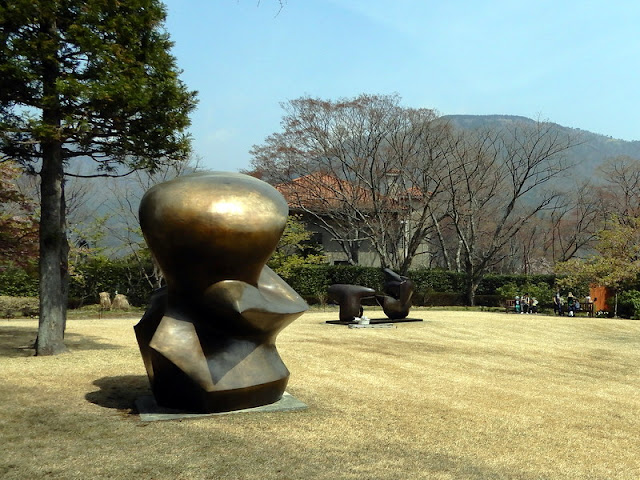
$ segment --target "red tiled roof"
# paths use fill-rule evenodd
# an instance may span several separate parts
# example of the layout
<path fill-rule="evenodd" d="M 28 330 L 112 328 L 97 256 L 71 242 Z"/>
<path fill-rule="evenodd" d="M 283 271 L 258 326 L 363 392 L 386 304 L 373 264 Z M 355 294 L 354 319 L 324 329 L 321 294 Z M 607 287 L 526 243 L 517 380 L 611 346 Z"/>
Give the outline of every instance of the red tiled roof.
<path fill-rule="evenodd" d="M 349 181 L 340 179 L 334 175 L 321 172 L 314 173 L 299 177 L 289 182 L 278 184 L 275 188 L 279 190 L 292 208 L 330 209 L 339 207 L 346 203 L 357 208 L 371 207 L 373 202 L 373 194 L 368 190 L 360 187 Z M 419 200 L 425 197 L 420 189 L 413 187 L 401 193 L 394 198 L 388 197 L 381 194 L 378 198 L 389 203 L 401 208 L 402 200 Z"/>

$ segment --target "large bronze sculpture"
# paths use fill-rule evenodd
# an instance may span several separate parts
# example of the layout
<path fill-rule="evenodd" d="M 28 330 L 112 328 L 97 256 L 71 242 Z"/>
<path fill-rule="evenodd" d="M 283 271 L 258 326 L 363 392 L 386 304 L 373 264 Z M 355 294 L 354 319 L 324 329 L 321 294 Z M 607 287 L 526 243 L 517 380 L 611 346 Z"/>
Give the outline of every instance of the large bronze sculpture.
<path fill-rule="evenodd" d="M 265 405 L 280 400 L 290 376 L 275 347 L 276 335 L 308 308 L 304 300 L 265 264 L 275 249 L 286 223 L 288 207 L 280 192 L 264 182 L 242 174 L 218 172 L 208 172 L 178 178 L 151 188 L 142 199 L 139 212 L 143 234 L 166 279 L 166 287 L 154 293 L 150 306 L 134 329 L 156 401 L 161 406 L 199 412 L 220 412 Z"/>

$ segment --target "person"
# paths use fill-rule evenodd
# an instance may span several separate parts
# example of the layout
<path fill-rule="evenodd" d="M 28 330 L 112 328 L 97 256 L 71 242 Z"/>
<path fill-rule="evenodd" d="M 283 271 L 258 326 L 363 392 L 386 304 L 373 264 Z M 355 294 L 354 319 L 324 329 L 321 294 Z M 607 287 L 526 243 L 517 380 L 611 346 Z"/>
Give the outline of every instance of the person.
<path fill-rule="evenodd" d="M 522 297 L 521 301 L 522 305 L 522 312 L 526 314 L 530 313 L 529 312 L 530 300 L 529 294 L 525 293 Z"/>
<path fill-rule="evenodd" d="M 538 312 L 538 308 L 539 302 L 536 297 L 532 297 L 531 299 L 530 308 L 530 312 L 534 314 L 537 314 Z"/>
<path fill-rule="evenodd" d="M 576 305 L 576 300 L 572 293 L 573 292 L 569 292 L 567 296 L 567 305 L 568 315 L 572 317 L 575 315 Z"/>
<path fill-rule="evenodd" d="M 519 296 L 517 294 L 515 297 L 515 312 L 518 313 L 522 313 L 521 308 L 521 301 Z"/>
<path fill-rule="evenodd" d="M 558 291 L 557 291 L 553 298 L 553 303 L 554 313 L 561 316 L 563 315 L 562 306 L 562 300 L 560 296 L 560 292 Z"/>

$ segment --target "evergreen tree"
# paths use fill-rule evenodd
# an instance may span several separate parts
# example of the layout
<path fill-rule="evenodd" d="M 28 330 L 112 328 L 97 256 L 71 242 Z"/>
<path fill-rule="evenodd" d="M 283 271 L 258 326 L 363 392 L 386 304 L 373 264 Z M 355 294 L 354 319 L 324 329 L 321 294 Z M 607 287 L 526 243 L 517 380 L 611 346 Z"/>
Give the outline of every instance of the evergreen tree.
<path fill-rule="evenodd" d="M 40 355 L 57 354 L 65 349 L 63 340 L 68 286 L 68 247 L 65 216 L 64 183 L 66 172 L 74 160 L 90 158 L 96 163 L 96 173 L 106 175 L 141 169 L 155 170 L 164 164 L 181 161 L 189 155 L 190 139 L 184 130 L 189 126 L 188 114 L 194 109 L 196 92 L 189 91 L 180 79 L 174 58 L 170 53 L 172 44 L 164 28 L 165 8 L 159 0 L 0 0 L 0 152 L 19 163 L 29 172 L 39 174 L 41 189 L 40 247 L 40 320 L 36 353 Z"/>

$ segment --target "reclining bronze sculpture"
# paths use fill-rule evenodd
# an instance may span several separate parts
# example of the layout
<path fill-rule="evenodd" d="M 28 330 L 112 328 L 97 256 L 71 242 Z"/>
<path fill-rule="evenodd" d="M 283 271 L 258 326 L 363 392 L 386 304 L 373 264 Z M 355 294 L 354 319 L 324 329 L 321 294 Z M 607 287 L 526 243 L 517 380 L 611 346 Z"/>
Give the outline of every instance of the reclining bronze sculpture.
<path fill-rule="evenodd" d="M 407 317 L 412 303 L 412 299 L 414 291 L 414 283 L 407 277 L 398 274 L 386 268 L 383 270 L 385 277 L 384 294 L 375 296 L 378 302 L 387 317 L 393 320 L 399 320 Z"/>
<path fill-rule="evenodd" d="M 361 305 L 362 300 L 366 298 L 374 298 L 376 293 L 374 289 L 369 288 L 357 285 L 341 284 L 332 284 L 328 290 L 328 300 L 336 303 L 340 306 L 339 315 L 340 322 L 348 322 L 352 321 L 357 317 L 362 317 L 363 313 L 363 309 Z"/>
<path fill-rule="evenodd" d="M 365 299 L 375 297 L 387 317 L 392 320 L 400 320 L 407 317 L 412 304 L 412 298 L 414 291 L 414 283 L 407 277 L 398 274 L 385 267 L 383 271 L 385 279 L 383 294 L 377 294 L 374 289 L 358 285 L 342 284 L 332 284 L 328 290 L 328 300 L 340 305 L 339 316 L 339 322 L 353 322 L 356 318 L 363 317 L 363 308 L 361 302 Z"/>
<path fill-rule="evenodd" d="M 221 412 L 269 404 L 281 399 L 290 376 L 275 347 L 276 335 L 309 308 L 303 299 L 265 264 L 275 249 L 285 226 L 288 213 L 287 203 L 278 191 L 264 182 L 242 174 L 219 172 L 206 172 L 178 178 L 152 187 L 143 197 L 139 210 L 140 222 L 145 239 L 165 277 L 166 287 L 153 293 L 149 309 L 134 328 L 156 402 L 161 406 L 197 412 Z"/>

